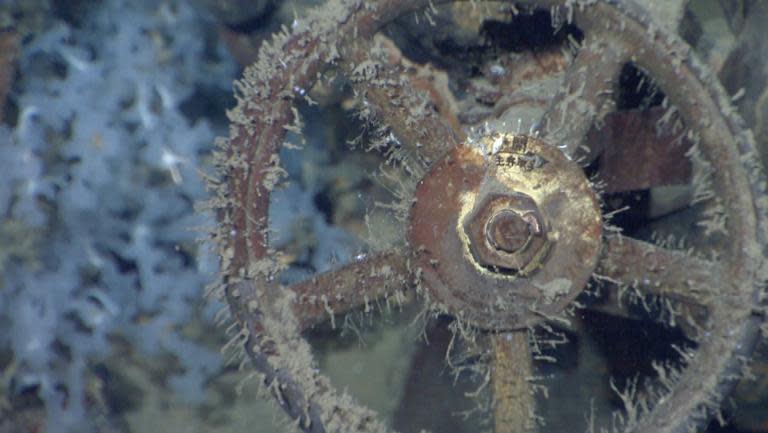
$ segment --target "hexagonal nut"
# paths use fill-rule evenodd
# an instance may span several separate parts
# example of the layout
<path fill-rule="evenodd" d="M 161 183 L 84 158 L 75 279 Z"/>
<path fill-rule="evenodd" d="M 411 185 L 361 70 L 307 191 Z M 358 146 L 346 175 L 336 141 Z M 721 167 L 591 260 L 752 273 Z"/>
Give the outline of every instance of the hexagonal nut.
<path fill-rule="evenodd" d="M 511 273 L 523 276 L 528 275 L 538 269 L 545 260 L 551 245 L 547 235 L 546 224 L 536 204 L 531 197 L 521 193 L 491 194 L 481 200 L 464 220 L 463 228 L 469 240 L 469 249 L 475 261 L 481 266 L 502 273 Z M 504 249 L 505 242 L 494 242 L 494 236 L 499 236 L 503 231 L 489 225 L 494 218 L 505 213 L 510 213 L 526 223 L 528 231 L 525 242 L 520 243 L 519 238 L 514 239 L 511 244 L 520 244 L 520 248 L 510 252 Z M 518 238 L 522 235 L 517 233 Z"/>

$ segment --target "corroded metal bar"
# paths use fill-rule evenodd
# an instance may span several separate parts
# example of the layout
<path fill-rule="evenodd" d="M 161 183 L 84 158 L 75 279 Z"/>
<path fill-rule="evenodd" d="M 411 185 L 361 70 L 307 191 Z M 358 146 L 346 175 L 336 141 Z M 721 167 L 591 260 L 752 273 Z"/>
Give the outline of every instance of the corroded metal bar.
<path fill-rule="evenodd" d="M 290 288 L 297 296 L 293 309 L 302 329 L 309 327 L 336 314 L 341 314 L 360 307 L 369 309 L 371 304 L 388 296 L 394 296 L 410 284 L 411 278 L 405 254 L 398 252 L 383 252 L 364 257 L 338 269 L 326 272 L 294 285 Z"/>
<path fill-rule="evenodd" d="M 612 108 L 613 93 L 621 69 L 629 55 L 629 51 L 617 41 L 597 31 L 587 35 L 575 57 L 567 68 L 563 84 L 551 101 L 549 107 L 539 122 L 539 132 L 545 140 L 557 146 L 567 155 L 574 159 L 596 155 L 601 149 L 585 149 L 586 137 L 595 120 L 600 118 Z"/>
<path fill-rule="evenodd" d="M 529 381 L 532 376 L 532 357 L 526 329 L 512 332 L 495 334 L 491 335 L 492 358 L 491 367 L 494 421 L 494 433 L 532 433 L 536 430 L 534 412 L 534 396 Z"/>
<path fill-rule="evenodd" d="M 667 297 L 677 301 L 696 306 L 708 306 L 716 296 L 722 298 L 725 285 L 721 278 L 722 274 L 718 264 L 694 257 L 685 252 L 668 249 L 635 239 L 621 236 L 609 236 L 606 241 L 603 252 L 603 256 L 595 273 L 613 282 L 636 288 L 641 291 L 649 294 Z"/>
<path fill-rule="evenodd" d="M 342 52 L 341 68 L 350 79 L 355 92 L 362 97 L 361 113 L 368 112 L 372 118 L 391 128 L 398 143 L 405 153 L 404 158 L 422 160 L 428 165 L 435 161 L 443 154 L 464 140 L 466 136 L 459 126 L 454 113 L 448 112 L 448 108 L 440 102 L 441 95 L 428 83 L 421 81 L 407 72 L 402 57 L 392 43 L 383 38 L 359 39 Z"/>

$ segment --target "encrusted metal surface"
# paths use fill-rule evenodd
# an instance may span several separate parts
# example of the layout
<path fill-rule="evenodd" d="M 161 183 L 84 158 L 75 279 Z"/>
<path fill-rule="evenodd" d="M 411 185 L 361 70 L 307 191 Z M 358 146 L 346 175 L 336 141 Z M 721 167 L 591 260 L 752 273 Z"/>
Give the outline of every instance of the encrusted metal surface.
<path fill-rule="evenodd" d="M 684 129 L 680 126 L 670 125 L 672 121 L 664 118 L 666 111 L 659 106 L 646 111 L 636 110 L 612 113 L 606 117 L 602 129 L 591 132 L 589 142 L 593 148 L 605 149 L 600 158 L 600 178 L 606 184 L 602 191 L 608 193 L 640 190 L 659 186 L 688 184 L 691 179 L 691 162 L 685 156 L 691 147 L 691 140 L 686 138 Z"/>
<path fill-rule="evenodd" d="M 602 220 L 597 200 L 582 170 L 558 149 L 536 138 L 523 135 L 493 134 L 483 138 L 473 145 L 457 147 L 435 164 L 418 185 L 410 216 L 409 237 L 410 247 L 415 253 L 414 262 L 422 269 L 425 286 L 430 298 L 448 312 L 473 324 L 488 329 L 515 329 L 526 328 L 541 320 L 557 316 L 583 289 L 596 264 L 600 249 Z M 533 236 L 525 250 L 512 253 L 495 250 L 486 240 L 486 224 L 500 212 L 516 210 L 523 214 L 534 211 L 541 216 L 540 235 Z"/>
<path fill-rule="evenodd" d="M 609 99 L 605 89 L 622 63 L 631 60 L 655 78 L 696 139 L 696 158 L 713 166 L 706 176 L 707 195 L 698 197 L 713 209 L 707 224 L 719 240 L 712 245 L 720 255 L 711 261 L 690 261 L 659 246 L 609 249 L 601 266 L 616 285 L 647 287 L 635 280 L 660 257 L 676 257 L 681 265 L 695 262 L 698 281 L 726 281 L 715 298 L 685 289 L 680 273 L 655 270 L 653 287 L 672 285 L 671 296 L 683 290 L 686 302 L 707 304 L 706 338 L 698 338 L 697 351 L 681 351 L 683 370 L 666 369 L 661 393 L 627 398 L 627 417 L 622 427 L 633 432 L 680 432 L 690 430 L 708 417 L 741 372 L 744 358 L 752 349 L 763 314 L 766 233 L 765 179 L 755 158 L 754 141 L 732 110 L 724 91 L 689 52 L 689 48 L 636 3 L 542 0 L 536 4 L 566 15 L 587 34 L 581 58 L 578 54 L 542 124 L 553 134 L 540 140 L 525 136 L 525 146 L 515 146 L 515 137 L 488 135 L 477 144 L 454 146 L 461 136 L 400 73 L 396 65 L 388 67 L 368 57 L 371 37 L 387 22 L 400 15 L 433 4 L 426 0 L 364 2 L 339 0 L 262 49 L 260 59 L 239 84 L 239 104 L 232 114 L 231 135 L 219 157 L 223 183 L 215 185 L 218 195 L 212 206 L 220 212 L 219 242 L 224 270 L 223 292 L 241 328 L 245 350 L 282 406 L 307 431 L 387 432 L 375 414 L 336 391 L 314 365 L 310 350 L 300 333 L 303 325 L 300 290 L 321 294 L 322 288 L 309 282 L 289 289 L 274 283 L 279 266 L 267 240 L 267 214 L 270 192 L 280 171 L 277 157 L 286 129 L 295 129 L 292 102 L 314 83 L 316 75 L 331 63 L 341 63 L 359 90 L 369 82 L 373 115 L 391 124 L 394 135 L 404 138 L 403 147 L 416 154 L 425 148 L 421 161 L 432 164 L 417 191 L 410 217 L 408 263 L 384 254 L 316 280 L 341 287 L 348 294 L 357 274 L 381 283 L 383 269 L 396 270 L 396 280 L 407 284 L 420 278 L 425 284 L 428 306 L 478 326 L 496 330 L 518 329 L 559 314 L 582 289 L 599 256 L 602 224 L 594 193 L 579 167 L 562 155 L 595 157 L 595 152 L 579 152 L 589 125 L 600 119 Z M 506 398 L 528 392 L 525 368 L 509 368 L 509 348 L 497 343 L 489 348 L 497 360 L 491 379 L 503 405 L 494 408 L 497 416 L 533 414 L 533 401 Z M 497 249 L 493 219 L 508 209 L 522 218 L 533 214 L 523 246 L 515 247 L 515 233 L 525 234 L 525 228 L 511 228 L 510 244 Z M 530 256 L 520 257 L 536 238 L 541 243 Z M 473 248 L 473 243 L 492 247 L 490 257 Z M 362 279 L 359 290 L 372 294 L 388 292 L 369 288 Z M 515 348 L 526 344 L 517 332 Z M 515 425 L 527 426 L 527 420 L 516 419 Z M 310 316 L 320 311 L 314 304 Z"/>

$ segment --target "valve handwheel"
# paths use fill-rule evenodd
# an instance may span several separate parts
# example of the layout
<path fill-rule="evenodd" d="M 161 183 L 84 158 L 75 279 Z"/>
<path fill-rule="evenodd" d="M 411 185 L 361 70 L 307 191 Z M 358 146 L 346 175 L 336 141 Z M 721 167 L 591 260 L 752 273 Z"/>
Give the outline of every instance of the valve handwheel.
<path fill-rule="evenodd" d="M 683 354 L 684 365 L 658 401 L 625 417 L 627 432 L 683 432 L 707 419 L 737 378 L 758 337 L 764 311 L 766 268 L 766 181 L 756 160 L 754 140 L 732 109 L 723 89 L 678 36 L 664 29 L 648 12 L 631 2 L 542 0 L 533 3 L 569 17 L 585 36 L 566 72 L 564 82 L 539 123 L 538 135 L 492 132 L 471 139 L 424 100 L 398 65 L 371 59 L 375 34 L 396 17 L 447 1 L 409 0 L 334 0 L 261 49 L 259 61 L 248 69 L 239 84 L 238 105 L 233 111 L 230 138 L 222 143 L 219 166 L 221 178 L 212 204 L 219 212 L 218 242 L 223 266 L 222 293 L 240 327 L 243 347 L 282 407 L 304 430 L 314 432 L 387 432 L 375 414 L 335 389 L 315 367 L 309 347 L 300 333 L 329 313 L 348 311 L 376 299 L 416 289 L 430 308 L 456 318 L 484 335 L 490 358 L 495 433 L 534 431 L 534 399 L 528 383 L 532 365 L 526 330 L 542 321 L 563 318 L 592 275 L 654 295 L 663 296 L 706 312 L 695 338 L 696 348 Z M 387 124 L 409 154 L 425 165 L 408 217 L 407 246 L 370 255 L 349 265 L 286 288 L 277 284 L 278 262 L 268 244 L 267 221 L 270 191 L 280 171 L 277 154 L 296 113 L 293 105 L 332 63 L 342 68 L 377 119 Z M 711 235 L 711 260 L 605 231 L 598 193 L 579 165 L 607 152 L 605 148 L 584 149 L 587 132 L 611 106 L 613 89 L 623 66 L 631 62 L 648 72 L 678 111 L 695 144 L 695 164 L 702 164 L 707 193 L 702 206 L 711 206 L 718 222 Z M 605 180 L 608 191 L 625 191 L 674 184 L 680 173 L 662 173 L 640 179 Z M 622 171 L 600 166 L 614 174 Z"/>

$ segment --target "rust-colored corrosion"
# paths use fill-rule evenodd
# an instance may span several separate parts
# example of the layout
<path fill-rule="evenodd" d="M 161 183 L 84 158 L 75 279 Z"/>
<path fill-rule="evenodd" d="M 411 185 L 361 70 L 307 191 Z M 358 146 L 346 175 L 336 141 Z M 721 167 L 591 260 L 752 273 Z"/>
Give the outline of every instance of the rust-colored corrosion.
<path fill-rule="evenodd" d="M 538 139 L 522 135 L 491 134 L 471 146 L 457 147 L 434 165 L 417 187 L 415 203 L 411 210 L 408 238 L 415 255 L 413 264 L 421 269 L 425 287 L 432 301 L 451 314 L 478 326 L 489 329 L 522 329 L 546 318 L 556 317 L 581 292 L 593 270 L 600 250 L 602 221 L 596 197 L 581 169 L 556 148 Z M 496 250 L 487 241 L 487 224 L 497 213 L 513 210 L 529 220 L 529 230 L 537 232 L 523 250 L 512 253 Z"/>
<path fill-rule="evenodd" d="M 536 429 L 534 396 L 529 381 L 534 377 L 531 351 L 526 330 L 512 332 L 495 334 L 490 335 L 492 352 L 491 368 L 494 424 L 494 433 L 533 433 Z"/>
<path fill-rule="evenodd" d="M 0 30 L 0 123 L 4 121 L 4 111 L 7 95 L 13 80 L 16 67 L 16 59 L 18 52 L 18 36 L 13 30 Z"/>
<path fill-rule="evenodd" d="M 679 184 L 688 184 L 691 179 L 691 163 L 686 154 L 692 145 L 685 135 L 685 130 L 681 128 L 676 134 L 672 125 L 661 125 L 666 110 L 660 107 L 655 107 L 650 109 L 615 112 L 608 115 L 604 120 L 604 125 L 599 129 L 592 129 L 587 140 L 593 148 L 604 149 L 600 159 L 600 178 L 605 184 L 604 192 L 608 193 L 638 190 L 661 186 Z"/>
<path fill-rule="evenodd" d="M 474 260 L 482 267 L 500 272 L 505 271 L 521 276 L 526 276 L 536 271 L 546 258 L 551 242 L 547 235 L 546 223 L 534 200 L 528 195 L 512 191 L 513 192 L 489 194 L 476 204 L 472 212 L 464 219 L 463 230 L 467 236 L 469 249 Z"/>
<path fill-rule="evenodd" d="M 586 148 L 586 136 L 595 121 L 600 119 L 615 107 L 613 94 L 621 68 L 627 60 L 627 48 L 621 39 L 608 36 L 598 24 L 586 37 L 576 56 L 566 71 L 564 81 L 560 89 L 550 102 L 549 106 L 541 122 L 540 129 L 541 135 L 549 142 L 561 148 L 570 157 L 577 160 L 583 158 L 591 159 L 599 150 Z"/>
<path fill-rule="evenodd" d="M 379 299 L 389 296 L 395 296 L 398 291 L 402 291 L 409 286 L 411 279 L 405 255 L 399 252 L 387 252 L 360 257 L 354 262 L 338 269 L 315 276 L 291 287 L 292 291 L 297 294 L 297 301 L 294 305 L 294 312 L 299 319 L 301 328 L 306 328 L 335 314 L 342 314 L 359 307 L 368 308 Z"/>
<path fill-rule="evenodd" d="M 508 210 L 502 210 L 491 217 L 485 227 L 485 237 L 487 242 L 496 250 L 507 253 L 515 253 L 524 249 L 529 243 L 530 238 L 542 232 L 534 229 L 538 224 L 528 222 L 525 217 L 532 214 L 522 215 L 516 211 Z"/>
<path fill-rule="evenodd" d="M 614 235 L 607 238 L 602 258 L 596 271 L 600 275 L 616 283 L 636 288 L 647 294 L 662 296 L 695 306 L 704 307 L 710 305 L 715 298 L 723 301 L 728 293 L 728 286 L 723 279 L 723 271 L 720 264 L 695 257 L 684 251 L 678 251 L 661 247 L 632 238 Z"/>
<path fill-rule="evenodd" d="M 464 133 L 457 125 L 452 113 L 434 95 L 434 89 L 412 74 L 407 69 L 408 64 L 388 56 L 372 57 L 372 52 L 392 52 L 390 45 L 383 39 L 378 47 L 373 40 L 359 39 L 349 46 L 340 65 L 347 76 L 351 77 L 351 83 L 364 104 L 364 110 L 370 111 L 372 119 L 387 125 L 392 131 L 410 160 L 422 160 L 430 164 L 456 145 L 464 138 Z M 376 62 L 375 71 L 370 75 L 360 74 L 359 65 L 370 65 L 371 60 Z M 443 113 L 438 112 L 442 107 Z"/>
<path fill-rule="evenodd" d="M 391 123 L 395 134 L 416 154 L 423 144 L 426 163 L 434 162 L 417 188 L 408 229 L 411 262 L 420 276 L 431 306 L 481 328 L 503 331 L 490 334 L 501 339 L 508 330 L 518 343 L 506 348 L 503 339 L 491 344 L 497 432 L 521 423 L 532 404 L 518 405 L 515 400 L 530 393 L 525 365 L 530 362 L 521 330 L 540 320 L 557 317 L 583 288 L 599 257 L 602 223 L 594 194 L 579 167 L 554 146 L 577 160 L 588 128 L 607 106 L 617 70 L 629 58 L 655 78 L 690 127 L 699 135 L 701 155 L 713 164 L 712 190 L 722 201 L 730 237 L 717 264 L 726 285 L 727 302 L 711 302 L 708 338 L 699 342 L 697 355 L 689 359 L 677 385 L 637 421 L 635 432 L 685 432 L 702 419 L 703 405 L 714 403 L 728 390 L 753 345 L 761 318 L 752 312 L 762 292 L 756 280 L 767 240 L 765 203 L 754 199 L 764 192 L 765 179 L 753 161 L 754 143 L 731 110 L 723 90 L 708 77 L 680 39 L 653 25 L 654 21 L 634 3 L 591 2 L 570 10 L 574 21 L 586 34 L 584 47 L 566 74 L 566 83 L 553 101 L 544 120 L 545 141 L 525 137 L 523 149 L 501 135 L 492 134 L 471 145 L 454 146 L 460 137 L 432 106 L 411 110 L 413 83 L 403 79 L 398 65 L 386 66 L 355 84 L 360 89 L 370 84 L 381 88 L 368 94 L 375 116 Z M 381 268 L 375 259 L 295 286 L 295 292 L 280 290 L 263 264 L 271 255 L 266 235 L 269 194 L 285 129 L 293 120 L 292 102 L 333 61 L 350 74 L 362 63 L 370 60 L 371 36 L 394 17 L 434 3 L 426 0 L 333 3 L 338 9 L 261 49 L 260 62 L 240 84 L 243 91 L 222 163 L 225 185 L 216 185 L 226 204 L 219 206 L 227 302 L 243 329 L 245 349 L 288 413 L 308 432 L 337 430 L 385 432 L 373 413 L 340 397 L 315 369 L 310 356 L 295 360 L 296 349 L 306 349 L 300 338 L 296 314 L 316 317 L 327 304 L 294 302 L 333 293 L 333 285 L 343 293 L 338 309 L 350 307 L 361 298 L 353 283 L 359 273 Z M 550 250 L 532 258 L 530 272 L 505 272 L 485 266 L 472 254 L 464 223 L 486 196 L 520 193 L 531 197 L 540 213 L 533 224 L 545 228 Z M 642 270 L 628 265 L 634 258 L 654 273 L 652 284 L 638 283 L 643 289 L 682 282 L 683 275 L 656 266 L 665 259 L 698 272 L 709 265 L 633 244 L 626 248 L 609 240 L 602 266 L 609 278 L 635 283 Z M 562 0 L 540 0 L 539 7 L 566 6 Z M 410 274 L 395 272 L 395 282 L 408 280 Z M 513 241 L 502 249 L 517 251 Z M 676 296 L 673 289 L 660 294 Z M 488 240 L 487 220 L 483 234 Z"/>

